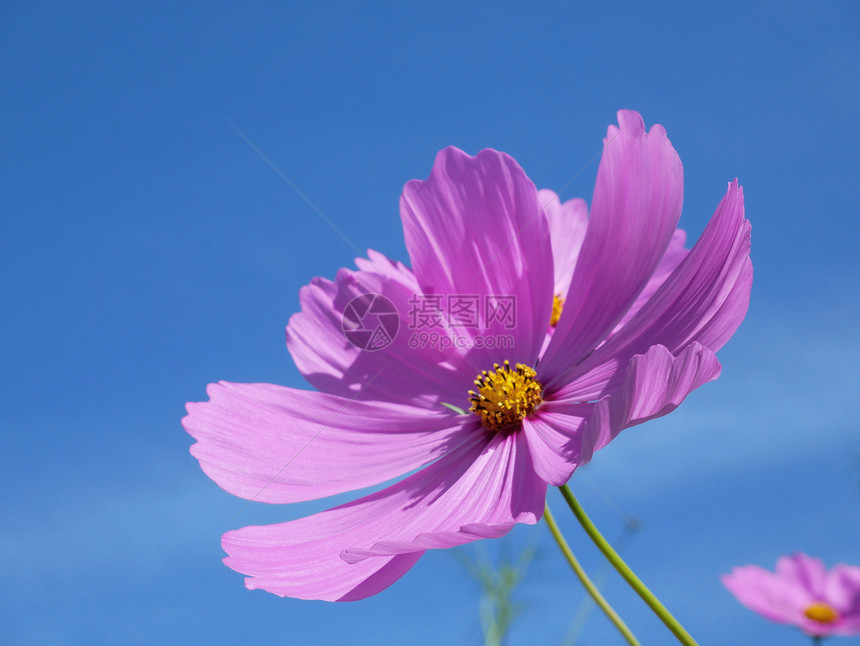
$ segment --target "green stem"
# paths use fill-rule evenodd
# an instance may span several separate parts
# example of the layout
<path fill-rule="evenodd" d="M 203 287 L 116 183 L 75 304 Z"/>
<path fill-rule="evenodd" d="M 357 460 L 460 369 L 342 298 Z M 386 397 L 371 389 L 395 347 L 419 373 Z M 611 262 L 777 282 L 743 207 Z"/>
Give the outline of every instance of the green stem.
<path fill-rule="evenodd" d="M 696 642 L 655 596 L 626 564 L 599 531 L 586 514 L 567 485 L 562 485 L 559 489 L 574 514 L 588 535 L 619 573 L 669 629 L 681 643 L 687 646 L 697 646 Z"/>
<path fill-rule="evenodd" d="M 560 549 L 578 578 L 594 601 L 602 610 L 626 640 L 632 646 L 640 646 L 640 644 L 625 623 L 609 604 L 591 580 L 574 555 L 564 538 L 547 504 L 545 504 L 544 518 Z"/>

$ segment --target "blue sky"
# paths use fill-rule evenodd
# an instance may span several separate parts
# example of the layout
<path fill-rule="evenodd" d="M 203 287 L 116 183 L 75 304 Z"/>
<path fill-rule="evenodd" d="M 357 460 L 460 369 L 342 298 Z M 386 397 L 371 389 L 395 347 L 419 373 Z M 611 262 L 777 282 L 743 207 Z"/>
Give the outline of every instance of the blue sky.
<path fill-rule="evenodd" d="M 756 273 L 750 315 L 720 356 L 724 374 L 667 417 L 627 431 L 581 472 L 623 513 L 638 516 L 643 524 L 626 553 L 630 563 L 703 644 L 807 644 L 801 636 L 740 608 L 717 580 L 735 564 L 772 566 L 778 556 L 800 549 L 833 562 L 860 562 L 860 444 L 858 434 L 860 276 L 858 269 L 860 11 L 855 3 L 670 3 L 388 4 L 106 3 L 7 3 L 0 10 L 0 213 L 3 219 L 0 261 L 0 397 L 2 522 L 0 526 L 0 641 L 11 644 L 222 643 L 257 640 L 299 644 L 480 643 L 477 588 L 450 553 L 430 553 L 397 585 L 375 598 L 351 605 L 302 602 L 244 590 L 241 577 L 221 564 L 220 534 L 233 527 L 301 516 L 322 505 L 249 506 L 219 489 L 200 472 L 180 423 L 186 401 L 204 399 L 206 383 L 220 379 L 303 385 L 284 347 L 283 330 L 303 284 L 352 264 L 355 253 L 236 133 L 241 130 L 355 245 L 407 261 L 396 203 L 403 183 L 428 175 L 436 150 L 452 144 L 472 153 L 489 146 L 512 154 L 538 186 L 558 190 L 594 156 L 617 109 L 632 108 L 665 127 L 686 168 L 683 226 L 695 240 L 733 177 L 744 185 Z M 521 591 L 527 610 L 514 626 L 509 644 L 560 643 L 583 596 L 541 524 L 487 547 L 492 553 L 535 545 L 539 554 Z M 618 579 L 609 577 L 606 593 L 645 644 L 671 643 L 668 635 Z M 618 535 L 623 519 L 582 477 L 571 484 L 606 535 Z M 551 492 L 550 502 L 585 566 L 595 573 L 602 564 Z M 622 643 L 606 620 L 594 613 L 580 645 Z M 563 198 L 591 197 L 596 161 L 565 190 Z"/>

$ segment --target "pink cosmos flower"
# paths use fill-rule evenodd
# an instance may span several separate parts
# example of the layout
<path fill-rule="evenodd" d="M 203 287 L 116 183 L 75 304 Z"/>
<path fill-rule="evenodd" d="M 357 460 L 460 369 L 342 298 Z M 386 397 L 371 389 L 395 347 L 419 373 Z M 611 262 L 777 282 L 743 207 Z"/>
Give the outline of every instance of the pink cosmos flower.
<path fill-rule="evenodd" d="M 731 573 L 722 577 L 722 582 L 743 605 L 769 619 L 776 622 L 797 626 L 810 636 L 819 637 L 860 634 L 860 567 L 838 564 L 828 572 L 821 560 L 799 553 L 778 559 L 775 573 L 754 565 L 734 568 Z"/>
<path fill-rule="evenodd" d="M 225 564 L 247 575 L 246 586 L 290 597 L 346 601 L 363 598 L 385 589 L 412 567 L 425 551 L 503 535 L 517 523 L 534 523 L 541 519 L 547 485 L 560 485 L 623 429 L 673 411 L 692 390 L 717 377 L 721 368 L 714 354 L 736 330 L 747 310 L 752 274 L 749 253 L 749 224 L 744 218 L 742 189 L 733 181 L 696 246 L 684 250 L 684 233 L 676 229 L 684 194 L 682 164 L 660 125 L 647 132 L 640 114 L 622 110 L 606 138 L 590 212 L 581 199 L 561 203 L 554 192 L 538 191 L 512 157 L 490 149 L 472 157 L 453 147 L 440 151 L 428 180 L 407 182 L 399 204 L 412 269 L 370 250 L 354 271 L 341 269 L 333 282 L 319 277 L 300 291 L 301 312 L 290 318 L 286 343 L 299 370 L 318 392 L 261 384 L 212 383 L 207 403 L 189 403 L 183 426 L 197 441 L 190 450 L 206 473 L 225 490 L 243 498 L 273 503 L 303 502 L 378 484 L 416 472 L 375 493 L 315 515 L 275 525 L 247 527 L 224 534 Z M 342 327 L 344 307 L 360 294 L 382 295 L 395 306 L 404 328 L 385 349 L 364 352 L 346 340 Z M 416 305 L 467 294 L 487 308 L 478 327 L 457 327 L 458 343 L 421 345 L 409 329 Z M 515 323 L 509 316 L 489 317 L 503 299 L 515 303 Z"/>

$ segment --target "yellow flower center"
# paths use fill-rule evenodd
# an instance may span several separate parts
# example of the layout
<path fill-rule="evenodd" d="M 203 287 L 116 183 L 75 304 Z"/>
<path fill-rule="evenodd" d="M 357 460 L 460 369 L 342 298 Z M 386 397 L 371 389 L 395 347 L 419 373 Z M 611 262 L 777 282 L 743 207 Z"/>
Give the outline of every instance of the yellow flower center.
<path fill-rule="evenodd" d="M 814 602 L 805 609 L 804 613 L 806 617 L 814 621 L 825 624 L 831 623 L 839 619 L 839 614 L 833 607 L 826 603 L 822 602 Z"/>
<path fill-rule="evenodd" d="M 507 428 L 520 421 L 535 410 L 542 401 L 542 385 L 535 379 L 536 371 L 525 364 L 517 364 L 513 370 L 506 359 L 504 365 L 494 364 L 492 371 L 482 371 L 475 380 L 478 391 L 469 391 L 471 405 L 470 410 L 479 416 L 484 426 L 490 430 L 499 431 Z"/>
<path fill-rule="evenodd" d="M 554 295 L 550 324 L 551 327 L 555 327 L 559 321 L 562 311 L 564 303 L 564 298 L 559 294 Z"/>

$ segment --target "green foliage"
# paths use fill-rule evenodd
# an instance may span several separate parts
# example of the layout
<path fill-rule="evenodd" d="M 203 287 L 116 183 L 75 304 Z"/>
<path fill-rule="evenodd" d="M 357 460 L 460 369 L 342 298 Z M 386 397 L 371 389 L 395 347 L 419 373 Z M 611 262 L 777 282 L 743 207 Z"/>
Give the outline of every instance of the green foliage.
<path fill-rule="evenodd" d="M 468 572 L 481 588 L 479 611 L 485 646 L 503 646 L 512 622 L 525 610 L 526 604 L 514 600 L 514 593 L 519 583 L 524 579 L 536 550 L 531 546 L 521 552 L 516 562 L 507 556 L 500 556 L 494 564 L 483 542 L 476 544 L 470 554 L 458 550 L 457 555 Z"/>

